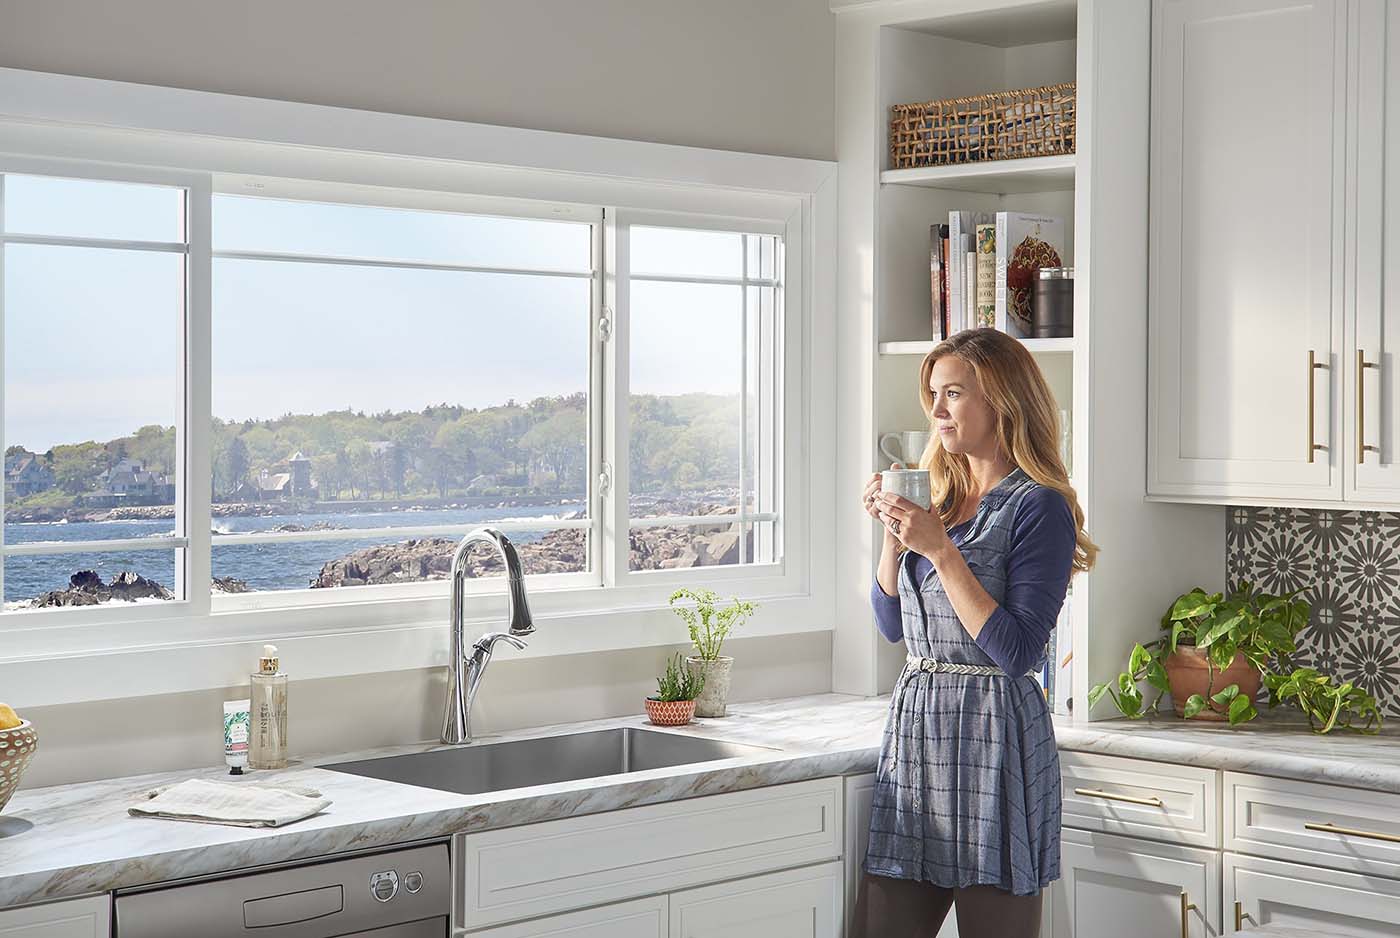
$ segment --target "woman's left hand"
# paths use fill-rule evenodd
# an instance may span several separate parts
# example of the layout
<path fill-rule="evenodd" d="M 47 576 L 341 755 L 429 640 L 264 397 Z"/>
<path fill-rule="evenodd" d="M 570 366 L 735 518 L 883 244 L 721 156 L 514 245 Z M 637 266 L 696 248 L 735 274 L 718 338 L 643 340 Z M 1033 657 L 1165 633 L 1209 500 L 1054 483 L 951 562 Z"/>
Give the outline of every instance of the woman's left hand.
<path fill-rule="evenodd" d="M 879 492 L 876 501 L 881 521 L 885 528 L 907 548 L 930 559 L 951 542 L 940 516 L 892 492 Z"/>

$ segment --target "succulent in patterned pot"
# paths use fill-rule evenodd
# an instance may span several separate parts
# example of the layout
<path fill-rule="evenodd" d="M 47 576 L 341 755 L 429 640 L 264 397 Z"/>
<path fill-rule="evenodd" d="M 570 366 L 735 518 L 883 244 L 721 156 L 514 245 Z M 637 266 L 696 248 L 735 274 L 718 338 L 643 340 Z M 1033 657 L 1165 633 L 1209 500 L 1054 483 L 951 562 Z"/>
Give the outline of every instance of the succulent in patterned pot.
<path fill-rule="evenodd" d="M 38 734 L 30 722 L 19 717 L 12 708 L 0 702 L 0 812 L 3 810 L 18 787 L 24 771 L 37 747 Z"/>
<path fill-rule="evenodd" d="M 677 652 L 669 659 L 664 674 L 658 678 L 658 693 L 645 699 L 645 707 L 649 719 L 653 724 L 667 726 L 683 725 L 691 722 L 695 714 L 695 700 L 702 690 L 704 682 L 703 676 L 699 677 L 685 665 L 681 653 Z"/>
<path fill-rule="evenodd" d="M 704 686 L 696 701 L 695 715 L 702 717 L 722 717 L 726 715 L 733 658 L 720 654 L 725 637 L 753 613 L 757 604 L 738 600 L 736 596 L 729 605 L 718 607 L 719 595 L 710 589 L 691 590 L 683 588 L 675 591 L 668 600 L 673 609 L 686 623 L 691 641 L 697 653 L 686 659 L 690 670 L 702 680 Z M 675 605 L 679 599 L 695 602 L 695 609 Z"/>

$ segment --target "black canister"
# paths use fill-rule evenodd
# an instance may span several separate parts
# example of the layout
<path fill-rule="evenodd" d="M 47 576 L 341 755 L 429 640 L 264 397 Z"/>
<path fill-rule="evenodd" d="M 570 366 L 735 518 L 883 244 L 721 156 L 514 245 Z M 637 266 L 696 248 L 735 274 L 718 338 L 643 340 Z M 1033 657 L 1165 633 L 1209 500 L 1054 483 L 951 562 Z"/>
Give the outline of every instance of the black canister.
<path fill-rule="evenodd" d="M 1032 291 L 1032 312 L 1033 338 L 1069 337 L 1073 335 L 1073 311 L 1074 267 L 1046 267 L 1039 269 Z"/>

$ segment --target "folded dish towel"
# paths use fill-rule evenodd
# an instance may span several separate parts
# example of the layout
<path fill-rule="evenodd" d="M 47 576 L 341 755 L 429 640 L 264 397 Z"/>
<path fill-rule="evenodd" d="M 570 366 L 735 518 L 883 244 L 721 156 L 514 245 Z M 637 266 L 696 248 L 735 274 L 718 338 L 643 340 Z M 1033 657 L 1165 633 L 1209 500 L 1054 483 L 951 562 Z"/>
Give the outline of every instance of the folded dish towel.
<path fill-rule="evenodd" d="M 131 815 L 250 827 L 278 827 L 315 815 L 332 803 L 318 791 L 290 786 L 277 788 L 198 779 L 191 779 L 174 785 L 148 792 L 146 803 L 128 808 Z"/>

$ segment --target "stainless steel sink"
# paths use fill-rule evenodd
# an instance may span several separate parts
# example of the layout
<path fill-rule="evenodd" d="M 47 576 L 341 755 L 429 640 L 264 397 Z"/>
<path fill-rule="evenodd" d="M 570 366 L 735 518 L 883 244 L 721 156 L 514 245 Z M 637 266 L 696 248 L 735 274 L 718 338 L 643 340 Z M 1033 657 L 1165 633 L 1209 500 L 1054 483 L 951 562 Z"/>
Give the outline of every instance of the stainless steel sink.
<path fill-rule="evenodd" d="M 556 736 L 471 745 L 421 753 L 323 765 L 325 769 L 440 790 L 469 794 L 502 790 L 748 756 L 774 753 L 768 748 L 626 727 Z"/>

